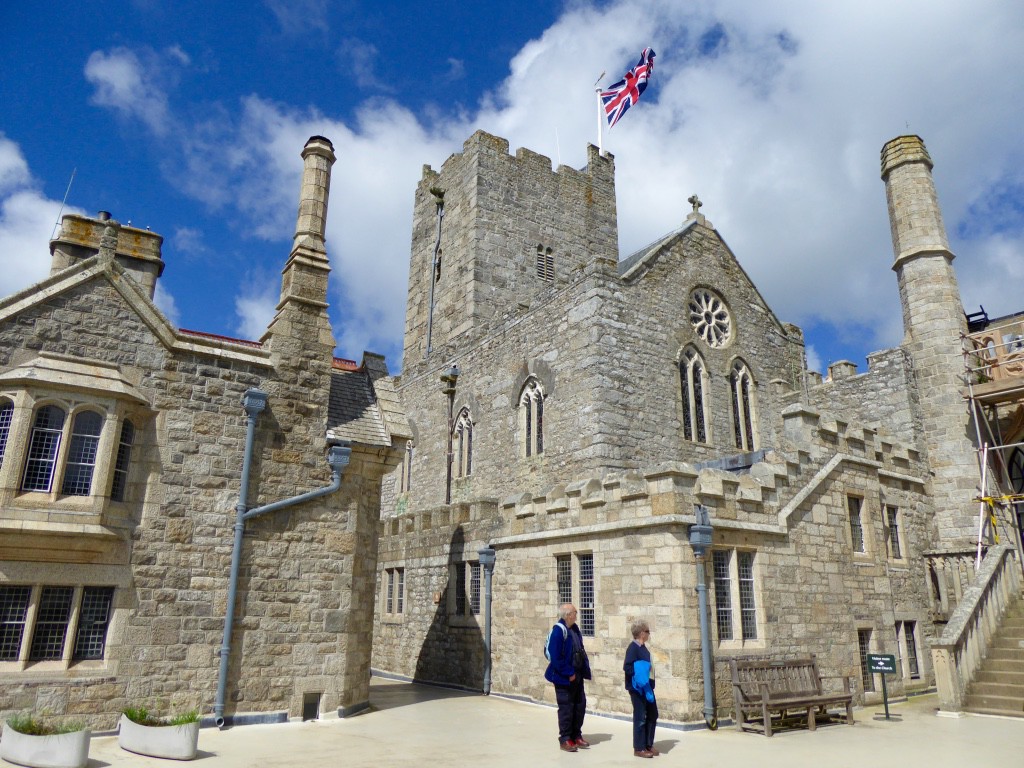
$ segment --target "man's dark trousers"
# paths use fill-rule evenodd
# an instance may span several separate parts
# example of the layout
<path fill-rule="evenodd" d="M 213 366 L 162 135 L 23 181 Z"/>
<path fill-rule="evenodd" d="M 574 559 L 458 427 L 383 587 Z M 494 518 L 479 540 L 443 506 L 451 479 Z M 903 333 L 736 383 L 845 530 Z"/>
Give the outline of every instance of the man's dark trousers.
<path fill-rule="evenodd" d="M 586 699 L 582 675 L 578 672 L 575 679 L 566 686 L 554 685 L 558 712 L 559 741 L 563 743 L 574 739 L 581 733 L 586 707 Z"/>

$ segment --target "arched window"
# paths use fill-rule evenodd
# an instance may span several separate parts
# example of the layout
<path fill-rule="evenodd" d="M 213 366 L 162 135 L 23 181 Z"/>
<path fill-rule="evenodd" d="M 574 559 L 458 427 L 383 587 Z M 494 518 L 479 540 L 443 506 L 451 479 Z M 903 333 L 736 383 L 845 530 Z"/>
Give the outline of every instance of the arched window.
<path fill-rule="evenodd" d="M 399 488 L 399 493 L 405 493 L 411 490 L 411 473 L 413 453 L 413 444 L 410 440 L 406 446 L 406 452 L 400 469 Z"/>
<path fill-rule="evenodd" d="M 524 386 L 519 400 L 520 414 L 520 429 L 522 437 L 523 455 L 528 456 L 543 454 L 544 449 L 543 430 L 543 419 L 544 393 L 539 381 L 532 376 Z"/>
<path fill-rule="evenodd" d="M 114 467 L 111 491 L 111 500 L 120 502 L 124 501 L 127 485 L 128 469 L 130 465 L 132 447 L 134 442 L 135 428 L 131 421 L 125 420 L 122 426 L 118 450 Z"/>
<path fill-rule="evenodd" d="M 473 425 L 468 409 L 463 408 L 459 413 L 453 429 L 454 474 L 456 478 L 466 477 L 472 473 Z"/>
<path fill-rule="evenodd" d="M 38 409 L 33 424 L 30 437 L 28 455 L 21 490 L 49 492 L 51 486 L 66 413 L 58 406 L 48 405 Z"/>
<path fill-rule="evenodd" d="M 76 415 L 74 419 L 61 492 L 66 495 L 77 496 L 86 496 L 90 494 L 103 418 L 100 414 L 93 411 L 82 411 Z"/>
<path fill-rule="evenodd" d="M 742 361 L 736 361 L 733 366 L 730 377 L 732 396 L 734 433 L 736 447 L 742 450 L 751 451 L 756 450 L 756 434 L 754 428 L 756 424 L 756 409 L 753 379 L 749 369 Z"/>
<path fill-rule="evenodd" d="M 0 466 L 2 466 L 3 459 L 5 452 L 13 416 L 13 403 L 10 401 L 3 401 L 0 405 Z"/>
<path fill-rule="evenodd" d="M 708 390 L 706 369 L 703 359 L 694 349 L 688 348 L 682 355 L 679 364 L 684 435 L 685 439 L 704 443 L 709 442 L 706 394 Z"/>

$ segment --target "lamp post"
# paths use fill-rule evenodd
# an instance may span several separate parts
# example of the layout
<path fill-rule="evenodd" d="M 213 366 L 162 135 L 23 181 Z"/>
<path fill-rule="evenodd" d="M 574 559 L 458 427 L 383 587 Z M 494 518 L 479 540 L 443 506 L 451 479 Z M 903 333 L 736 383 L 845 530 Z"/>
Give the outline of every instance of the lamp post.
<path fill-rule="evenodd" d="M 442 393 L 446 395 L 448 399 L 447 442 L 447 471 L 445 505 L 451 504 L 452 467 L 453 461 L 453 408 L 457 382 L 460 372 L 458 367 L 453 364 L 441 375 Z"/>
<path fill-rule="evenodd" d="M 689 528 L 689 541 L 695 556 L 697 572 L 697 585 L 701 638 L 703 675 L 704 679 L 704 715 L 706 723 L 711 730 L 717 729 L 717 716 L 713 698 L 714 690 L 713 666 L 708 615 L 707 587 L 705 580 L 705 560 L 706 554 L 712 543 L 713 528 L 707 508 L 698 504 L 695 508 L 696 523 Z"/>

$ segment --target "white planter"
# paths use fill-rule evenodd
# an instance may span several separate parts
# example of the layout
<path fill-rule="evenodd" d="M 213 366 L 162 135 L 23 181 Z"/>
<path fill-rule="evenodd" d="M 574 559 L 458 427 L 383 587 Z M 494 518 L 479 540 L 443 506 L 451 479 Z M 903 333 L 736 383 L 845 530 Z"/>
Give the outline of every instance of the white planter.
<path fill-rule="evenodd" d="M 87 729 L 70 733 L 44 736 L 23 734 L 14 730 L 5 721 L 0 740 L 0 757 L 9 762 L 33 768 L 85 768 L 88 759 L 91 731 Z"/>
<path fill-rule="evenodd" d="M 134 753 L 156 757 L 183 760 L 190 760 L 196 757 L 200 722 L 196 722 L 174 726 L 145 726 L 134 722 L 122 714 L 119 724 L 119 744 L 121 748 Z"/>

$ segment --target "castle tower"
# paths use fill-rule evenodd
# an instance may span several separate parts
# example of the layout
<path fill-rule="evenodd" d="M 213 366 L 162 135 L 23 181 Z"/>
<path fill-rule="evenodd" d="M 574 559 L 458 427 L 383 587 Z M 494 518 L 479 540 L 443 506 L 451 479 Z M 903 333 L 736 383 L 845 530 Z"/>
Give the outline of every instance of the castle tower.
<path fill-rule="evenodd" d="M 977 536 L 976 506 L 972 504 L 979 483 L 977 457 L 971 437 L 968 409 L 963 398 L 961 336 L 967 328 L 945 229 L 931 173 L 933 164 L 920 136 L 900 136 L 888 142 L 881 151 L 881 178 L 885 181 L 895 259 L 893 270 L 897 273 L 905 330 L 902 346 L 912 357 L 921 410 L 923 435 L 930 469 L 938 532 L 943 545 L 964 544 Z"/>
<path fill-rule="evenodd" d="M 560 165 L 555 171 L 549 158 L 521 147 L 511 156 L 507 140 L 479 130 L 464 143 L 463 151 L 448 158 L 438 172 L 425 165 L 415 196 L 403 367 L 407 373 L 426 363 L 427 367 L 446 364 L 462 345 L 529 308 L 534 302 L 580 277 L 583 267 L 596 258 L 618 260 L 613 157 L 589 146 L 587 166 L 580 170 Z"/>

